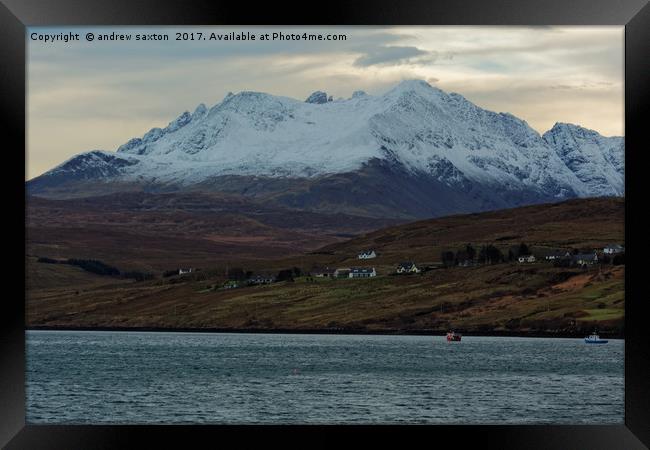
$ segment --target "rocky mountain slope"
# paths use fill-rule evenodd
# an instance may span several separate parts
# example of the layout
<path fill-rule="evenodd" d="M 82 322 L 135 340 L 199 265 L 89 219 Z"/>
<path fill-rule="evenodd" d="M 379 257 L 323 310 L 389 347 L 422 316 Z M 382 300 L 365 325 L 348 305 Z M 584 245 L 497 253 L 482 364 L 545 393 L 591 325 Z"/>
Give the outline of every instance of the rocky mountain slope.
<path fill-rule="evenodd" d="M 140 138 L 132 139 L 113 152 L 96 150 L 76 156 L 27 183 L 29 194 L 53 197 L 70 197 L 136 189 L 157 192 L 203 190 L 245 195 L 280 205 L 315 211 L 334 211 L 376 217 L 420 218 L 517 206 L 577 197 L 624 196 L 624 138 L 608 138 L 575 125 L 557 124 L 542 137 L 523 120 L 507 113 L 496 113 L 480 108 L 456 93 L 447 93 L 420 80 L 409 80 L 376 97 L 357 90 L 349 99 L 334 100 L 318 90 L 305 101 L 255 92 L 240 92 L 209 108 L 201 103 L 193 113 L 185 112 L 164 128 L 154 128 Z"/>

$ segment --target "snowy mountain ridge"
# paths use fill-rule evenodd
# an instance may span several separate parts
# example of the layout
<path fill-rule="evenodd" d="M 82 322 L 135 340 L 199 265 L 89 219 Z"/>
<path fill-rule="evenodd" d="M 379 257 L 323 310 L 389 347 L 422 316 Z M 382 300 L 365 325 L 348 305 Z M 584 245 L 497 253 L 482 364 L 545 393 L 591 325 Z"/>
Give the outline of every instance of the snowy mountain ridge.
<path fill-rule="evenodd" d="M 334 100 L 318 90 L 305 101 L 257 92 L 246 91 L 227 95 L 223 101 L 209 108 L 202 104 L 192 113 L 186 111 L 164 128 L 153 128 L 142 137 L 132 139 L 113 152 L 95 151 L 79 154 L 28 183 L 34 191 L 73 180 L 190 186 L 223 176 L 240 176 L 311 179 L 361 170 L 374 160 L 416 177 L 426 177 L 452 189 L 467 193 L 479 186 L 506 192 L 529 192 L 537 199 L 624 195 L 624 141 L 622 137 L 604 137 L 596 132 L 574 125 L 559 123 L 541 136 L 524 121 L 508 113 L 497 113 L 480 108 L 457 93 L 447 93 L 420 80 L 402 81 L 383 95 L 375 96 L 357 90 L 351 98 Z"/>

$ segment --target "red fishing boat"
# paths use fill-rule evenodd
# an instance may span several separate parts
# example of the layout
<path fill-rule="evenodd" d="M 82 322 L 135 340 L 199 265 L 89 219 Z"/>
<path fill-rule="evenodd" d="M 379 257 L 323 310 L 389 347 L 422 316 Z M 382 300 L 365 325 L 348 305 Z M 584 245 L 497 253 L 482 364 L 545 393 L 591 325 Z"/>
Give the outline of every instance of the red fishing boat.
<path fill-rule="evenodd" d="M 462 335 L 460 333 L 456 333 L 453 331 L 449 331 L 446 336 L 447 341 L 450 342 L 457 341 L 461 341 L 461 339 Z"/>

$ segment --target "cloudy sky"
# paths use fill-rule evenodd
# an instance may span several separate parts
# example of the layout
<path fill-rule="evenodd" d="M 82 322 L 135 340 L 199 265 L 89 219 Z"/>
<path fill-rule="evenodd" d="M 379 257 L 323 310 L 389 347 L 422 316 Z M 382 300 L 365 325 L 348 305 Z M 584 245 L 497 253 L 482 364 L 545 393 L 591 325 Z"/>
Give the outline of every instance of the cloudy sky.
<path fill-rule="evenodd" d="M 229 91 L 251 90 L 303 99 L 316 90 L 347 99 L 355 89 L 379 95 L 401 80 L 418 78 L 449 92 L 457 92 L 483 108 L 499 112 L 509 112 L 525 120 L 541 134 L 558 122 L 576 123 L 608 136 L 624 134 L 623 68 L 624 48 L 624 27 L 556 27 L 284 27 L 270 28 L 243 26 L 239 27 L 162 27 L 28 28 L 28 123 L 27 178 L 35 177 L 75 154 L 92 149 L 113 150 L 133 137 L 139 137 L 153 127 L 162 127 L 186 110 L 192 111 L 200 102 L 210 106 L 221 101 Z M 175 32 L 225 33 L 229 32 L 274 33 L 346 34 L 346 41 L 175 41 Z M 170 41 L 85 41 L 85 33 L 168 33 Z M 79 32 L 81 42 L 46 42 L 30 39 L 32 33 L 49 34 Z"/>

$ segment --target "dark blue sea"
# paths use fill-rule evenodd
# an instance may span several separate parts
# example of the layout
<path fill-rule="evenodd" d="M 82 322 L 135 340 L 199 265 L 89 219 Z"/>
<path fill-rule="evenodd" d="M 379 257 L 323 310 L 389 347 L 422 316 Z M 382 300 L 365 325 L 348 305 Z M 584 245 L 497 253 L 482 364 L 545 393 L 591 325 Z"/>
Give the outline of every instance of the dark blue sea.
<path fill-rule="evenodd" d="M 447 343 L 443 337 L 419 336 L 240 334 L 188 333 L 27 331 L 26 418 L 29 424 L 348 424 L 424 423 L 429 424 L 623 424 L 624 412 L 624 341 L 611 339 L 606 345 L 587 345 L 580 339 L 484 337 L 464 337 L 460 343 Z"/>

